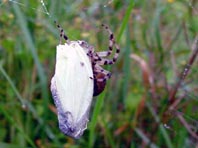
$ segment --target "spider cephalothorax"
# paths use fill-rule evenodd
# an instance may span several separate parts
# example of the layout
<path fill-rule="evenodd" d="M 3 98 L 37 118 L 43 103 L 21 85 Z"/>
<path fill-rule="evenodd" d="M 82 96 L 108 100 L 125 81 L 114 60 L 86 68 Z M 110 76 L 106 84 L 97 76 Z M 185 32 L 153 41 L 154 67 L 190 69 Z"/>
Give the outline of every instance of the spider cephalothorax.
<path fill-rule="evenodd" d="M 118 57 L 120 50 L 119 46 L 115 43 L 114 35 L 107 25 L 102 24 L 102 28 L 103 27 L 108 31 L 109 35 L 109 46 L 107 51 L 97 52 L 94 51 L 94 47 L 90 45 L 86 42 L 82 40 L 76 41 L 70 41 L 66 35 L 65 34 L 63 29 L 57 24 L 58 29 L 59 27 L 60 33 L 60 37 L 61 39 L 64 38 L 68 44 L 71 42 L 77 42 L 85 51 L 87 55 L 90 59 L 92 65 L 93 73 L 93 78 L 89 78 L 94 80 L 94 89 L 93 96 L 97 96 L 98 95 L 104 90 L 106 83 L 107 80 L 110 79 L 111 75 L 111 73 L 100 66 L 104 65 L 110 65 L 115 63 Z M 113 57 L 113 59 L 107 59 L 104 57 L 107 57 L 111 55 L 113 51 L 113 49 L 114 45 L 116 49 L 115 54 Z M 61 44 L 61 40 L 60 41 Z"/>

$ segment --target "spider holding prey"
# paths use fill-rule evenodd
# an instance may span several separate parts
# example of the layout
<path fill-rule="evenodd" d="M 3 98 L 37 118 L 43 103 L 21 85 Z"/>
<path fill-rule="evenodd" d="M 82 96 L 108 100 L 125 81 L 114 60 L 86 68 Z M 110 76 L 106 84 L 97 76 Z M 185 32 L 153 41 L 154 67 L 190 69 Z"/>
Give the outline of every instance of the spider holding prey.
<path fill-rule="evenodd" d="M 63 29 L 55 22 L 57 26 L 60 31 L 60 42 L 57 47 L 55 73 L 51 81 L 51 90 L 54 101 L 57 108 L 58 113 L 59 127 L 63 133 L 70 136 L 74 138 L 79 138 L 83 133 L 87 126 L 89 112 L 93 96 L 97 96 L 104 90 L 107 80 L 111 78 L 111 73 L 100 66 L 104 65 L 110 65 L 115 63 L 118 57 L 120 50 L 119 46 L 115 42 L 114 36 L 111 30 L 105 24 L 101 25 L 109 32 L 109 46 L 107 51 L 97 52 L 94 51 L 94 47 L 90 45 L 86 42 L 81 40 L 75 41 L 70 41 L 65 34 Z M 104 58 L 111 55 L 113 51 L 113 47 L 117 48 L 116 49 L 115 54 L 111 60 Z M 63 44 L 62 45 L 62 41 L 63 37 L 67 43 Z"/>

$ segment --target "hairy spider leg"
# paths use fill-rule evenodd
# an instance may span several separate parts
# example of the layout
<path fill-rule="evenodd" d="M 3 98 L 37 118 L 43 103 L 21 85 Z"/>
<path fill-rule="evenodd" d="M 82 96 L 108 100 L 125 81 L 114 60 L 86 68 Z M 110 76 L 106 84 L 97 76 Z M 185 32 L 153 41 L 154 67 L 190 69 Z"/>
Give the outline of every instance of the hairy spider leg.
<path fill-rule="evenodd" d="M 54 22 L 56 25 L 60 32 L 60 39 L 59 44 L 62 44 L 62 39 L 64 38 L 67 44 L 68 43 L 70 42 L 68 38 L 65 34 L 63 29 L 55 20 Z"/>
<path fill-rule="evenodd" d="M 101 57 L 105 57 L 111 55 L 111 54 L 113 50 L 113 46 L 115 42 L 114 36 L 112 31 L 111 31 L 107 25 L 103 24 L 102 23 L 102 27 L 107 30 L 107 31 L 109 34 L 109 47 L 108 51 L 98 52 L 96 53 Z"/>
<path fill-rule="evenodd" d="M 95 56 L 94 60 L 97 64 L 102 65 L 110 65 L 115 63 L 119 55 L 120 51 L 120 47 L 116 44 L 114 36 L 112 32 L 107 25 L 103 24 L 102 25 L 109 33 L 109 49 L 108 51 L 104 51 L 95 53 L 94 58 Z M 111 54 L 113 50 L 113 46 L 115 46 L 116 49 L 113 59 L 109 60 L 111 59 L 106 59 L 102 57 L 106 57 L 110 55 L 111 55 Z"/>

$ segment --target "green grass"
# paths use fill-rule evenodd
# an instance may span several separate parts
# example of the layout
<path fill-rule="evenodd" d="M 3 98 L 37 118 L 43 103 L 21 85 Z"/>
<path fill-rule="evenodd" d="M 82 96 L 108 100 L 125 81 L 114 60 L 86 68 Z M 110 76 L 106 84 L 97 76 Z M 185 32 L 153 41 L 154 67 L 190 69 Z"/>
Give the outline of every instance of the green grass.
<path fill-rule="evenodd" d="M 120 148 L 129 147 L 134 148 L 143 146 L 155 148 L 159 147 L 193 147 L 197 146 L 196 140 L 186 127 L 191 127 L 191 131 L 196 133 L 198 121 L 198 92 L 198 78 L 197 61 L 193 63 L 189 74 L 182 83 L 178 90 L 174 100 L 178 101 L 173 110 L 167 110 L 172 105 L 169 101 L 170 92 L 174 89 L 180 75 L 189 59 L 192 52 L 191 48 L 198 32 L 198 8 L 198 1 L 178 0 L 171 2 L 164 0 L 155 0 L 145 1 L 131 0 L 121 1 L 117 0 L 111 1 L 102 0 L 104 1 L 89 0 L 83 1 L 77 0 L 73 2 L 60 0 L 59 1 L 49 0 L 44 1 L 46 5 L 46 10 L 39 1 L 29 0 L 30 1 L 23 0 L 11 2 L 0 0 L 0 132 L 0 147 L 10 148 L 15 147 L 27 148 L 28 147 L 74 147 L 105 147 Z M 113 66 L 103 66 L 112 72 L 112 77 L 108 82 L 104 92 L 97 97 L 93 98 L 93 102 L 88 127 L 83 136 L 78 140 L 71 139 L 60 132 L 55 111 L 54 103 L 49 88 L 51 79 L 53 75 L 55 62 L 56 46 L 59 42 L 59 32 L 53 21 L 56 20 L 62 27 L 71 40 L 78 40 L 82 39 L 94 46 L 96 51 L 106 50 L 108 46 L 108 34 L 102 29 L 101 24 L 104 23 L 110 27 L 116 37 L 116 41 L 122 49 L 118 61 Z M 49 15 L 45 12 L 49 11 Z"/>

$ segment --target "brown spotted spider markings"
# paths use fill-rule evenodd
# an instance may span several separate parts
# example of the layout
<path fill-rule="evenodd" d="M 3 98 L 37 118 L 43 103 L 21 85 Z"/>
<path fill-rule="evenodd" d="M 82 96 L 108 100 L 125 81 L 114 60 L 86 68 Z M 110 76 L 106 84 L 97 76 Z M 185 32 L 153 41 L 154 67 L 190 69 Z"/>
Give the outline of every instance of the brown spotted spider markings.
<path fill-rule="evenodd" d="M 78 40 L 79 45 L 84 49 L 91 62 L 93 71 L 93 78 L 91 77 L 89 78 L 94 80 L 94 91 L 93 96 L 97 96 L 98 95 L 104 90 L 106 83 L 107 80 L 110 79 L 111 75 L 111 73 L 100 66 L 105 65 L 111 65 L 115 63 L 116 62 L 119 55 L 120 49 L 118 45 L 119 44 L 116 44 L 114 36 L 112 32 L 107 25 L 102 24 L 102 27 L 106 29 L 108 31 L 109 35 L 109 46 L 107 51 L 96 52 L 94 51 L 94 47 L 90 45 L 86 42 L 82 40 Z M 67 44 L 70 44 L 71 41 L 69 39 L 65 34 L 63 29 L 60 26 L 60 25 L 55 22 L 55 23 L 60 31 L 60 45 L 61 43 L 61 39 L 64 38 Z M 113 47 L 117 48 L 116 49 L 115 53 L 112 59 L 107 59 L 104 57 L 107 57 L 111 55 L 113 51 Z"/>

